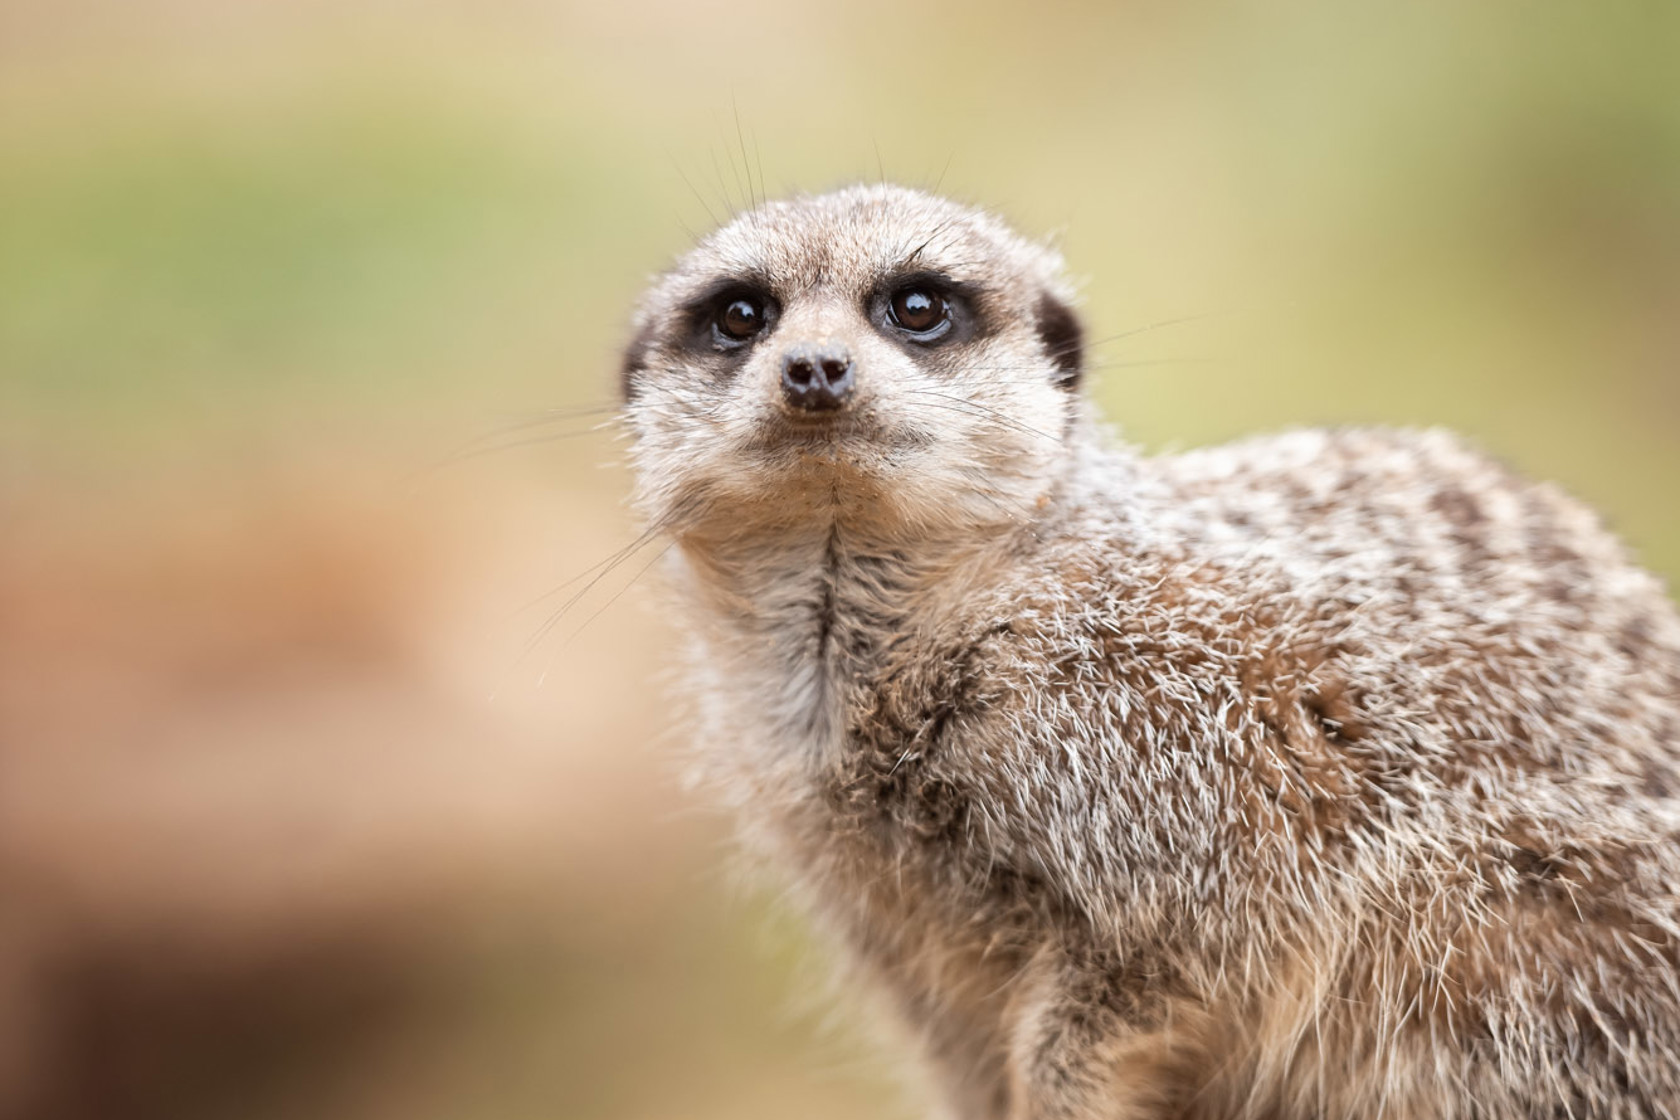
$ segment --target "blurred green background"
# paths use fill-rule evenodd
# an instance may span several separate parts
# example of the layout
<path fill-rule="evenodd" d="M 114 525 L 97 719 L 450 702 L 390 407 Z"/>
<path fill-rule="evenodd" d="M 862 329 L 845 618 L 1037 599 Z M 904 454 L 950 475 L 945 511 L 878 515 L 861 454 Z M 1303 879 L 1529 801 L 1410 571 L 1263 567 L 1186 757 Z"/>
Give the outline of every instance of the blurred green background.
<path fill-rule="evenodd" d="M 1109 419 L 1151 450 L 1295 424 L 1445 424 L 1594 503 L 1657 571 L 1680 575 L 1680 6 L 1669 4 L 1230 2 L 1199 4 L 619 3 L 427 0 L 0 0 L 0 890 L 0 1115 L 27 1117 L 879 1117 L 917 1114 L 898 1044 L 835 1014 L 815 948 L 759 875 L 732 870 L 725 825 L 682 789 L 681 726 L 660 698 L 669 635 L 639 558 L 600 580 L 550 628 L 569 581 L 635 537 L 610 420 L 614 370 L 630 306 L 645 280 L 763 181 L 773 194 L 885 177 L 982 203 L 1061 245 L 1084 287 L 1097 395 Z"/>

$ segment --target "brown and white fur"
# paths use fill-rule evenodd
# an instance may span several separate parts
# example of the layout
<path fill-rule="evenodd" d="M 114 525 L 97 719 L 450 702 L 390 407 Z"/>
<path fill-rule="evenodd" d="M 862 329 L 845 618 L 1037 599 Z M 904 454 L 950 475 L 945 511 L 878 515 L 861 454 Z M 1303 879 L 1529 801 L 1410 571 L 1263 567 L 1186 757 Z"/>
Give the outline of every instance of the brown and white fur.
<path fill-rule="evenodd" d="M 704 759 L 756 845 L 789 869 L 802 897 L 919 1037 L 950 1116 L 973 1120 L 1184 1118 L 1470 1120 L 1680 1116 L 1680 623 L 1664 591 L 1583 508 L 1548 486 L 1525 482 L 1441 432 L 1307 431 L 1152 459 L 1105 438 L 1078 391 L 1082 344 L 1058 258 L 980 211 L 884 185 L 766 204 L 704 239 L 642 301 L 623 374 L 642 514 L 677 543 L 672 566 Z M 842 409 L 802 417 L 779 386 L 788 353 L 812 345 L 850 354 L 856 387 Z M 946 293 L 961 328 L 932 345 L 907 338 L 884 308 L 908 277 Z M 764 300 L 766 326 L 742 346 L 717 344 L 718 301 L 745 290 Z"/>

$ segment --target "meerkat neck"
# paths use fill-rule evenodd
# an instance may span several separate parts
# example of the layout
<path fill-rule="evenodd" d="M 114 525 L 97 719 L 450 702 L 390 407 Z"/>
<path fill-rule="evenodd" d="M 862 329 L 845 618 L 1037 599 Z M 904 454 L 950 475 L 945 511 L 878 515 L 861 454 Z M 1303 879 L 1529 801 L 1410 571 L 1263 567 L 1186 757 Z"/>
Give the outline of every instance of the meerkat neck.
<path fill-rule="evenodd" d="M 787 733 L 828 743 L 837 732 L 849 682 L 870 676 L 892 636 L 933 626 L 961 603 L 961 591 L 994 554 L 1005 552 L 1014 527 L 981 540 L 899 542 L 868 536 L 836 519 L 768 546 L 683 550 L 697 630 L 706 658 L 721 660 L 728 669 L 720 676 L 738 684 L 743 697 Z"/>
<path fill-rule="evenodd" d="M 933 632 L 959 623 L 983 590 L 1015 582 L 1009 571 L 1031 565 L 1042 541 L 1052 538 L 1093 499 L 1109 506 L 1126 498 L 1111 492 L 1092 494 L 1090 480 L 1080 477 L 1091 455 L 1109 456 L 1121 470 L 1106 472 L 1109 482 L 1120 482 L 1130 472 L 1130 460 L 1082 440 L 1068 455 L 1066 474 L 1054 479 L 1030 515 L 978 528 L 896 531 L 836 515 L 760 534 L 746 532 L 681 539 L 693 620 L 706 657 L 717 662 L 719 679 L 730 681 L 786 731 L 827 739 L 839 730 L 843 699 L 854 682 L 874 679 L 890 643 L 901 635 Z"/>

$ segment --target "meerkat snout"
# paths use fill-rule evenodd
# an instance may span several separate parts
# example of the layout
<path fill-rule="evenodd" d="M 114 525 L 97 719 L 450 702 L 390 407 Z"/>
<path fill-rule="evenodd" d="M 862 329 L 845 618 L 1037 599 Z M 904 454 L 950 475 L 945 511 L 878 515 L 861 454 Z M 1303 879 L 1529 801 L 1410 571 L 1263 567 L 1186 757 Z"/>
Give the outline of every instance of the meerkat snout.
<path fill-rule="evenodd" d="M 781 385 L 786 402 L 799 411 L 812 413 L 833 412 L 845 406 L 852 395 L 855 382 L 854 363 L 847 347 L 834 341 L 816 345 L 801 345 L 790 348 L 783 357 Z"/>

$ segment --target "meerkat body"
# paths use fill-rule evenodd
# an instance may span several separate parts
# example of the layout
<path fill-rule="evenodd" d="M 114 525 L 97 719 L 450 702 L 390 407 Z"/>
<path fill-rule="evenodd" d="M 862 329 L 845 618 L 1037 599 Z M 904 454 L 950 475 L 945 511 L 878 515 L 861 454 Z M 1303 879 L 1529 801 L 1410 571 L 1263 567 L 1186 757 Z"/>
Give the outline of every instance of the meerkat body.
<path fill-rule="evenodd" d="M 706 764 L 754 843 L 789 868 L 800 894 L 919 1038 L 951 1117 L 967 1120 L 1675 1117 L 1680 1111 L 1680 623 L 1659 582 L 1633 565 L 1590 513 L 1550 488 L 1522 481 L 1439 432 L 1302 432 L 1172 457 L 1146 458 L 1105 440 L 1079 397 L 1080 336 L 1056 258 L 985 215 L 914 192 L 880 186 L 764 206 L 714 234 L 652 288 L 624 367 L 642 511 L 679 544 L 672 574 L 689 636 L 688 669 Z"/>

